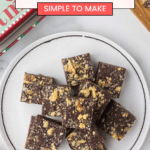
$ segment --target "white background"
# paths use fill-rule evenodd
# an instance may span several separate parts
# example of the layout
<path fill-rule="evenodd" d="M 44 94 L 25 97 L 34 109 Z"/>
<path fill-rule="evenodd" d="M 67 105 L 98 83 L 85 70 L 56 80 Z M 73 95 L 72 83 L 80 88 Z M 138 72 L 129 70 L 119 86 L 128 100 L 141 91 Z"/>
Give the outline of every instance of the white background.
<path fill-rule="evenodd" d="M 134 8 L 134 0 L 16 0 L 16 8 L 37 8 L 37 2 L 113 2 L 113 7 L 116 8 Z"/>
<path fill-rule="evenodd" d="M 0 80 L 6 68 L 14 57 L 27 46 L 31 43 L 40 38 L 48 35 L 60 32 L 69 31 L 85 31 L 95 33 L 103 36 L 115 42 L 126 50 L 127 52 L 133 56 L 133 57 L 137 62 L 141 68 L 145 76 L 149 89 L 150 87 L 150 34 L 140 22 L 132 13 L 130 10 L 126 9 L 123 10 L 119 9 L 115 9 L 114 12 L 114 16 L 110 16 L 84 17 L 81 16 L 71 17 L 72 16 L 64 17 L 55 16 L 57 17 L 47 17 L 32 30 L 24 37 L 9 50 L 4 55 L 0 56 Z M 150 130 L 144 144 L 141 150 L 149 150 L 150 148 Z M 0 150 L 6 150 L 6 149 L 3 143 L 0 138 Z M 41 51 L 41 56 L 42 54 L 42 49 Z"/>

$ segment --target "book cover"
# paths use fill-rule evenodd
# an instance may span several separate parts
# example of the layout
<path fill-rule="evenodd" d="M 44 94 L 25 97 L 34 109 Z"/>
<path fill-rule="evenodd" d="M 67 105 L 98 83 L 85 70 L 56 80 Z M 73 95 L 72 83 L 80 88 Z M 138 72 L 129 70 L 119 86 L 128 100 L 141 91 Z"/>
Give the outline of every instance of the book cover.
<path fill-rule="evenodd" d="M 15 30 L 25 22 L 31 15 L 37 11 L 36 9 L 16 9 L 15 6 L 15 0 L 1 0 L 0 5 L 0 43 L 4 40 L 14 32 L 15 32 Z"/>

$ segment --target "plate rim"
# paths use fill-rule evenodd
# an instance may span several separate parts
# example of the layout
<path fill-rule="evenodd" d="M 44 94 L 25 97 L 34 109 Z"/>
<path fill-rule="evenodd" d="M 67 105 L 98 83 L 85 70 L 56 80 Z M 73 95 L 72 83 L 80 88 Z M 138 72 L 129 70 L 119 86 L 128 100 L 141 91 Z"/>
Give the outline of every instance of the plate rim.
<path fill-rule="evenodd" d="M 138 64 L 130 54 L 116 43 L 103 36 L 96 34 L 88 32 L 72 31 L 70 32 L 65 32 L 57 33 L 52 35 L 46 36 L 32 43 L 25 48 L 11 61 L 2 77 L 0 84 L 0 93 L 0 125 L 1 123 L 0 130 L 0 135 L 2 138 L 4 142 L 6 147 L 10 150 L 14 150 L 14 149 L 9 138 L 10 137 L 5 136 L 8 134 L 5 132 L 5 128 L 3 124 L 2 117 L 2 94 L 2 90 L 3 92 L 5 88 L 4 84 L 7 83 L 7 80 L 13 69 L 20 60 L 23 57 L 33 49 L 37 46 L 38 46 L 47 41 L 52 41 L 52 40 L 64 37 L 69 37 L 73 36 L 80 37 L 84 37 L 93 39 L 98 40 L 105 43 L 114 48 L 124 56 L 130 63 L 137 74 L 145 92 L 145 100 L 146 104 L 145 109 L 146 107 L 145 114 L 145 118 L 144 123 L 139 136 L 137 139 L 137 140 L 131 149 L 134 150 L 140 149 L 143 144 L 148 133 L 150 121 L 150 113 L 149 108 L 150 110 L 150 105 L 149 100 L 150 100 L 148 87 L 144 76 L 142 71 Z M 131 63 L 132 61 L 132 65 Z"/>

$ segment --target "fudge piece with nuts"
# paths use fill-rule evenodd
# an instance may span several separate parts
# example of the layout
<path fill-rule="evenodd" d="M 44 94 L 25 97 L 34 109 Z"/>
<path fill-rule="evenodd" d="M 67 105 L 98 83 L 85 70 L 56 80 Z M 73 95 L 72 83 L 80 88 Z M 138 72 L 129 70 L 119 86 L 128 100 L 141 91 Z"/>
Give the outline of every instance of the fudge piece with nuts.
<path fill-rule="evenodd" d="M 71 86 L 78 86 L 81 82 L 82 81 L 85 79 L 89 79 L 89 80 L 93 81 L 95 80 L 94 75 L 94 70 L 92 64 L 91 57 L 90 59 L 90 54 L 88 53 L 86 54 L 80 55 L 70 58 L 62 59 L 62 61 L 64 69 L 67 82 L 68 85 Z"/>
<path fill-rule="evenodd" d="M 25 146 L 25 148 L 34 150 L 38 150 L 44 148 L 42 149 L 48 150 L 46 149 L 51 150 L 51 149 L 58 150 L 59 145 L 62 141 L 63 137 L 65 133 L 65 127 L 64 129 L 59 121 L 58 123 L 58 121 L 43 117 L 39 115 L 35 118 L 34 119 L 34 124 L 30 125 L 31 129 L 31 131 L 29 128 L 29 132 Z"/>
<path fill-rule="evenodd" d="M 97 126 L 105 132 L 109 134 L 115 139 L 119 141 L 122 140 L 127 133 L 133 125 L 133 124 L 136 119 L 134 115 L 129 112 L 129 111 L 124 108 L 118 103 L 113 100 L 112 99 L 106 108 L 106 109 L 102 115 L 102 117 L 96 122 Z"/>
<path fill-rule="evenodd" d="M 96 128 L 91 128 L 91 131 L 81 130 L 76 129 L 73 131 L 68 135 L 67 135 L 66 139 L 68 142 L 72 150 L 96 150 L 99 146 L 99 145 L 105 141 L 104 137 L 98 132 Z"/>
<path fill-rule="evenodd" d="M 105 89 L 111 93 L 113 98 L 119 98 L 119 97 L 121 90 L 125 74 L 126 70 L 125 68 L 120 67 L 109 64 L 104 63 L 100 62 L 99 61 L 97 72 L 96 79 L 96 83 L 101 87 Z"/>
<path fill-rule="evenodd" d="M 25 73 L 23 84 L 23 88 L 21 98 L 21 102 L 32 103 L 38 104 L 42 104 L 41 93 L 41 89 L 43 85 L 48 84 L 52 84 L 54 79 L 51 77 L 49 77 L 41 75 L 37 75 Z"/>
<path fill-rule="evenodd" d="M 88 133 L 87 138 L 87 140 L 90 150 L 94 150 L 100 145 L 98 144 L 104 143 L 105 139 L 100 133 L 97 129 L 96 127 L 92 126 L 91 131 L 90 132 L 86 132 Z"/>
<path fill-rule="evenodd" d="M 43 103 L 42 110 L 42 115 L 45 116 L 60 117 L 62 115 L 63 105 L 63 97 L 66 96 L 70 96 L 71 91 L 71 87 L 70 87 L 66 85 L 45 85 L 44 87 L 43 85 L 42 91 L 41 89 Z"/>
<path fill-rule="evenodd" d="M 94 104 L 93 100 L 92 100 L 88 98 L 72 97 L 67 97 L 65 98 L 64 99 L 64 108 L 62 116 L 63 121 L 62 122 L 63 126 L 67 128 L 81 129 L 85 129 L 90 130 L 91 128 L 92 120 L 93 116 Z"/>
<path fill-rule="evenodd" d="M 36 117 L 32 116 L 31 117 L 30 126 L 29 126 L 27 138 L 27 140 L 30 134 L 33 129 Z M 24 147 L 27 147 L 26 143 Z"/>
<path fill-rule="evenodd" d="M 94 108 L 94 114 L 97 118 L 101 118 L 100 117 L 108 103 L 109 103 L 111 98 L 111 94 L 107 91 L 103 89 L 94 83 L 90 81 L 86 80 L 85 80 L 80 84 L 79 89 L 79 91 L 78 96 L 83 97 L 92 98 L 94 98 L 90 100 L 94 100 L 95 105 Z"/>
<path fill-rule="evenodd" d="M 31 119 L 29 128 L 27 138 L 27 140 L 29 140 L 29 136 L 31 133 L 34 127 L 34 125 L 36 117 L 32 116 Z M 41 147 L 35 146 L 35 145 L 31 147 L 30 146 L 30 150 L 41 150 Z M 24 144 L 26 145 L 24 147 L 28 149 L 29 148 L 28 145 Z M 43 150 L 47 150 L 45 149 L 43 148 Z M 31 140 L 31 137 L 30 138 Z"/>

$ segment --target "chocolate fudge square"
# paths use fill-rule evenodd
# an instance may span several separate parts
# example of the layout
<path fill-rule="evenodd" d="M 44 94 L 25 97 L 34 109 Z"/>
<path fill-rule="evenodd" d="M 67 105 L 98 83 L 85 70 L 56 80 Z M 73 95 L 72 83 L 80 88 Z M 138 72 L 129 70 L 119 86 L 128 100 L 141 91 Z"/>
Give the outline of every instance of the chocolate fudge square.
<path fill-rule="evenodd" d="M 125 68 L 120 67 L 109 64 L 103 63 L 104 62 L 99 62 L 98 67 L 96 78 L 96 83 L 101 87 L 105 89 L 111 93 L 113 98 L 119 98 L 119 97 L 121 90 L 125 74 L 126 70 Z"/>
<path fill-rule="evenodd" d="M 111 97 L 111 94 L 107 91 L 103 89 L 94 83 L 90 81 L 86 80 L 85 80 L 80 84 L 79 89 L 79 91 L 78 96 L 81 97 L 94 98 L 90 100 L 93 100 L 94 99 L 95 106 L 94 107 L 94 115 L 98 118 L 100 118 L 101 115 L 105 109 L 105 108 L 110 101 Z"/>
<path fill-rule="evenodd" d="M 34 127 L 34 125 L 36 117 L 32 116 L 31 119 L 29 128 L 27 138 L 28 138 L 33 129 Z M 37 146 L 32 146 L 31 148 L 30 146 L 30 150 L 41 150 L 41 148 Z M 25 146 L 24 147 L 28 149 L 29 147 L 25 144 Z M 28 140 L 29 140 L 30 139 L 28 139 Z M 45 149 L 44 148 L 44 150 L 45 150 Z"/>
<path fill-rule="evenodd" d="M 42 107 L 42 115 L 45 116 L 60 117 L 62 115 L 63 105 L 64 100 L 63 97 L 66 96 L 70 96 L 71 91 L 71 87 L 70 87 L 66 85 L 44 85 L 41 91 L 42 95 L 43 102 Z"/>
<path fill-rule="evenodd" d="M 107 150 L 107 149 L 103 143 L 98 144 L 100 145 L 94 150 Z"/>
<path fill-rule="evenodd" d="M 72 150 L 96 150 L 99 146 L 99 145 L 105 141 L 104 137 L 94 128 L 93 127 L 91 131 L 81 130 L 76 129 L 69 134 L 66 138 L 67 142 L 68 140 L 69 145 Z"/>
<path fill-rule="evenodd" d="M 29 128 L 27 138 L 28 138 L 30 134 L 33 129 L 36 117 L 32 116 L 31 115 L 31 119 Z M 25 146 L 26 148 L 26 145 Z"/>
<path fill-rule="evenodd" d="M 54 79 L 51 77 L 49 77 L 41 75 L 37 75 L 25 73 L 23 84 L 23 88 L 21 98 L 21 102 L 32 103 L 38 104 L 42 104 L 41 93 L 41 89 L 44 84 L 52 84 Z"/>
<path fill-rule="evenodd" d="M 33 125 L 30 125 L 31 129 L 27 138 L 26 145 L 25 143 L 25 148 L 34 150 L 38 150 L 39 148 L 48 149 L 53 149 L 58 150 L 58 148 L 60 144 L 62 141 L 63 137 L 65 133 L 65 128 L 62 127 L 61 123 L 54 120 L 43 117 L 39 115 L 35 118 L 35 120 Z"/>
<path fill-rule="evenodd" d="M 71 86 L 78 86 L 84 79 L 88 79 L 92 81 L 95 81 L 94 74 L 94 70 L 92 64 L 91 57 L 90 59 L 90 54 L 88 53 L 86 54 L 80 55 L 70 58 L 68 58 L 62 59 L 62 61 L 64 69 L 67 82 L 68 85 Z"/>
<path fill-rule="evenodd" d="M 93 100 L 92 100 L 88 98 L 72 97 L 66 97 L 64 100 L 64 108 L 62 117 L 63 121 L 62 122 L 63 126 L 67 128 L 82 129 L 90 130 L 91 128 L 92 120 L 93 116 L 94 104 Z"/>
<path fill-rule="evenodd" d="M 96 122 L 97 126 L 105 132 L 109 134 L 115 139 L 119 141 L 122 140 L 127 133 L 133 125 L 133 124 L 136 119 L 134 115 L 129 112 L 129 111 L 124 108 L 118 103 L 113 100 L 111 100 L 103 114 L 101 118 Z"/>
<path fill-rule="evenodd" d="M 95 150 L 99 145 L 99 144 L 104 143 L 105 139 L 100 133 L 97 129 L 96 127 L 92 126 L 92 128 L 90 132 L 89 133 L 87 132 L 88 133 L 87 137 L 87 141 L 88 145 L 91 150 Z"/>

